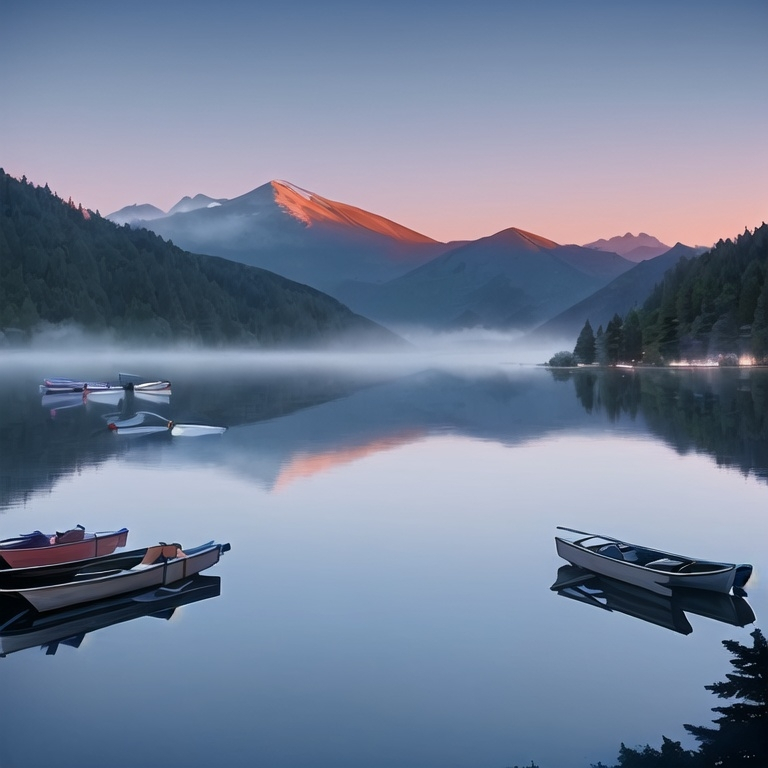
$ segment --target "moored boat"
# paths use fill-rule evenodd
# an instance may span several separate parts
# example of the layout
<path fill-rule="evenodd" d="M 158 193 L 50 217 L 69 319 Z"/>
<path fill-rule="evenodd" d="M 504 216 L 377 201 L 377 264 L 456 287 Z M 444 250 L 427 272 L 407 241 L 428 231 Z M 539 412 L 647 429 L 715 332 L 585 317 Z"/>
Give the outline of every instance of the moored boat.
<path fill-rule="evenodd" d="M 569 540 L 559 536 L 554 537 L 558 555 L 572 564 L 596 573 L 645 588 L 662 595 L 671 595 L 673 587 L 680 587 L 709 590 L 728 594 L 732 590 L 743 590 L 752 573 L 752 565 L 712 561 L 690 557 L 629 543 L 612 537 L 559 527 L 559 529 L 579 534 L 579 538 Z"/>
<path fill-rule="evenodd" d="M 228 428 L 223 426 L 199 424 L 180 424 L 168 419 L 163 415 L 146 411 L 140 411 L 126 417 L 110 418 L 107 425 L 108 429 L 116 434 L 125 435 L 142 435 L 169 432 L 175 437 L 192 437 L 223 434 Z"/>
<path fill-rule="evenodd" d="M 137 393 L 146 394 L 155 394 L 168 395 L 171 390 L 171 381 L 164 380 L 135 382 L 131 381 L 124 382 L 92 381 L 78 380 L 61 377 L 45 378 L 43 382 L 39 387 L 41 394 L 54 394 L 81 393 L 89 395 L 97 395 L 101 393 L 110 393 L 117 391 L 132 390 Z"/>
<path fill-rule="evenodd" d="M 0 595 L 16 596 L 22 598 L 41 613 L 141 590 L 168 585 L 190 577 L 216 564 L 222 554 L 230 549 L 230 544 L 209 543 L 184 551 L 179 544 L 159 544 L 125 555 L 96 558 L 77 564 L 70 564 L 0 572 Z"/>
<path fill-rule="evenodd" d="M 94 532 L 86 532 L 83 526 L 79 525 L 66 531 L 49 534 L 39 531 L 0 541 L 0 570 L 8 568 L 24 568 L 76 561 L 113 554 L 117 548 L 126 546 L 128 528 L 122 528 L 116 531 Z"/>

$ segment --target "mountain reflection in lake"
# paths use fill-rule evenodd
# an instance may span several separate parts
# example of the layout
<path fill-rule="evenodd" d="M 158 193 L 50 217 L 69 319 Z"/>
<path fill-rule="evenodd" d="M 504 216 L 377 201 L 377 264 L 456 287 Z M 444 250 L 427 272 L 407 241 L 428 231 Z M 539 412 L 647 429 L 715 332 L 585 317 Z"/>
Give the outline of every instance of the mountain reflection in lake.
<path fill-rule="evenodd" d="M 294 366 L 259 357 L 210 356 L 190 363 L 172 356 L 113 356 L 79 364 L 10 357 L 0 371 L 0 539 L 36 528 L 53 530 L 80 523 L 97 530 L 130 527 L 130 548 L 169 539 L 190 547 L 211 539 L 231 542 L 232 550 L 216 567 L 221 596 L 177 609 L 168 623 L 145 619 L 108 623 L 51 657 L 31 648 L 0 660 L 6 690 L 14 690 L 14 706 L 5 709 L 0 765 L 44 766 L 128 766 L 140 756 L 164 754 L 173 733 L 173 756 L 187 765 L 500 766 L 535 763 L 548 768 L 616 762 L 619 743 L 660 745 L 662 734 L 693 747 L 681 723 L 708 724 L 716 703 L 703 687 L 729 670 L 721 639 L 749 637 L 742 604 L 728 623 L 728 606 L 675 603 L 673 623 L 684 609 L 693 632 L 669 631 L 628 611 L 592 611 L 549 590 L 561 562 L 553 548 L 556 525 L 574 526 L 696 556 L 754 563 L 747 602 L 760 627 L 768 605 L 761 574 L 767 572 L 767 371 L 581 371 L 553 374 L 546 369 L 499 364 L 466 369 L 357 360 L 336 368 L 316 358 Z M 179 439 L 166 432 L 121 438 L 105 426 L 126 404 L 89 398 L 55 405 L 43 401 L 36 385 L 48 374 L 112 379 L 122 369 L 173 381 L 169 402 L 138 406 L 173 421 L 228 426 L 225 434 Z"/>

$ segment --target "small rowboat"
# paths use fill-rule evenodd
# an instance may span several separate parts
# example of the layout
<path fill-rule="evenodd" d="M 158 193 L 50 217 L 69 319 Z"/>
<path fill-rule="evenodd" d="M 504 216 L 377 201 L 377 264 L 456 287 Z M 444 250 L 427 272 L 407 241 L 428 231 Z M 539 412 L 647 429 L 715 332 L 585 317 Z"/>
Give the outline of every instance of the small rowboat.
<path fill-rule="evenodd" d="M 10 568 L 23 568 L 77 561 L 112 554 L 117 548 L 126 546 L 128 528 L 123 528 L 117 531 L 97 532 L 87 532 L 79 525 L 67 531 L 48 534 L 36 531 L 13 538 L 0 541 L 0 570 Z"/>
<path fill-rule="evenodd" d="M 728 563 L 698 559 L 632 544 L 610 537 L 557 526 L 562 530 L 580 534 L 580 538 L 569 540 L 559 536 L 555 537 L 557 554 L 570 563 L 598 574 L 639 586 L 662 595 L 672 595 L 672 588 L 682 587 L 709 590 L 728 594 L 733 589 L 741 592 L 752 574 L 752 565 Z"/>
<path fill-rule="evenodd" d="M 185 551 L 177 544 L 161 544 L 123 555 L 96 558 L 80 563 L 0 572 L 0 595 L 21 597 L 39 612 L 47 612 L 146 589 L 165 586 L 188 578 L 216 564 L 222 554 L 230 549 L 230 544 L 207 543 Z"/>

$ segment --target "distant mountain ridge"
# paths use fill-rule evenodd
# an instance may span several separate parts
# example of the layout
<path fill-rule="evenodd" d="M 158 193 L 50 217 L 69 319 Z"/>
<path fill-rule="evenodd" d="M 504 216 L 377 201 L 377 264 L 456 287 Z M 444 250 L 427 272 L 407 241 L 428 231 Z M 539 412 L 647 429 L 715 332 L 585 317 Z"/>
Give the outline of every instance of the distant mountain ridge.
<path fill-rule="evenodd" d="M 149 204 L 134 204 L 125 207 L 114 213 L 106 217 L 118 225 L 123 225 L 127 224 L 132 226 L 143 221 L 149 221 L 166 216 L 165 212 L 153 205 Z"/>
<path fill-rule="evenodd" d="M 651 235 L 641 232 L 636 236 L 628 232 L 624 235 L 612 237 L 608 239 L 601 239 L 584 245 L 584 247 L 598 250 L 614 252 L 631 261 L 638 262 L 658 256 L 669 250 L 670 246 L 666 245 Z"/>
<path fill-rule="evenodd" d="M 215 199 L 202 195 L 181 200 L 167 215 L 132 222 L 132 226 L 145 227 L 191 252 L 210 254 L 264 268 L 331 294 L 359 313 L 393 326 L 417 323 L 436 328 L 473 326 L 529 329 L 589 295 L 631 267 L 633 262 L 601 249 L 559 244 L 545 237 L 513 227 L 477 241 L 442 243 L 383 217 L 354 206 L 329 199 L 287 181 L 274 180 L 233 199 Z M 124 210 L 109 215 L 114 221 L 125 218 Z"/>
<path fill-rule="evenodd" d="M 202 208 L 216 207 L 226 201 L 226 199 L 215 199 L 202 194 L 197 194 L 192 198 L 185 196 L 168 211 L 168 215 L 172 215 L 176 213 L 184 213 Z M 114 213 L 106 218 L 113 219 Z"/>

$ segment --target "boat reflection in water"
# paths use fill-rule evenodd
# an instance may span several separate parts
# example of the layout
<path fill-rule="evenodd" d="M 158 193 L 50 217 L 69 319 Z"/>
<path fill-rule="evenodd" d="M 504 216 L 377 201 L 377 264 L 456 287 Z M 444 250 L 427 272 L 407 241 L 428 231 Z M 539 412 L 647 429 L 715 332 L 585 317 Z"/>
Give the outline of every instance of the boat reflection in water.
<path fill-rule="evenodd" d="M 169 620 L 178 607 L 219 596 L 220 592 L 220 576 L 196 575 L 183 581 L 163 587 L 158 587 L 42 614 L 28 606 L 24 601 L 9 597 L 0 600 L 0 657 L 25 649 L 39 646 L 45 649 L 47 655 L 55 654 L 60 644 L 78 648 L 87 633 L 145 616 Z"/>
<path fill-rule="evenodd" d="M 563 565 L 558 570 L 556 580 L 550 589 L 559 595 L 612 612 L 622 613 L 685 635 L 694 631 L 685 614 L 694 614 L 739 627 L 753 623 L 755 619 L 754 613 L 744 597 L 693 588 L 673 588 L 671 596 L 661 595 L 638 586 L 600 575 L 574 565 Z"/>

